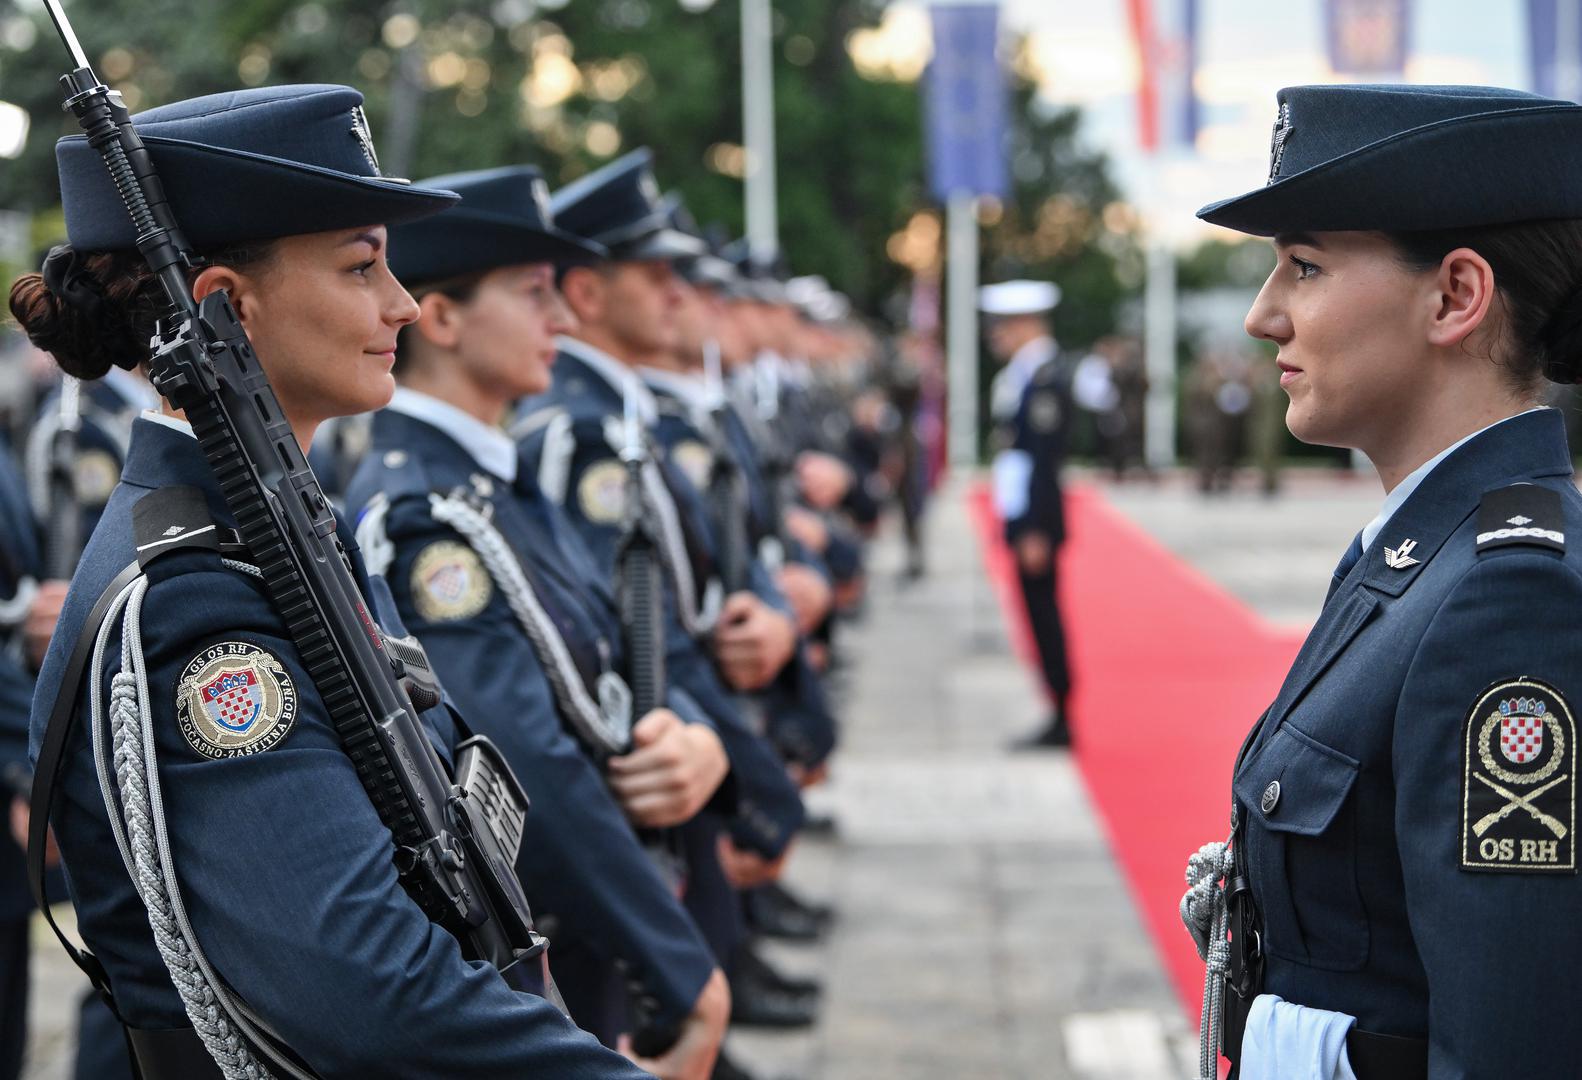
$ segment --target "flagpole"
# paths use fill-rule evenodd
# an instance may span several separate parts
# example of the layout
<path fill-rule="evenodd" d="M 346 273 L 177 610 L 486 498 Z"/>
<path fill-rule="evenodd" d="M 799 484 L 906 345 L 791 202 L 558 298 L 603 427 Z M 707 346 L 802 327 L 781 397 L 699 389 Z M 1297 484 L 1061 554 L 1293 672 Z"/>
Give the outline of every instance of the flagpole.
<path fill-rule="evenodd" d="M 749 250 L 755 258 L 770 259 L 778 253 L 775 127 L 774 121 L 772 15 L 771 0 L 741 0 L 741 43 L 745 168 L 746 234 Z"/>
<path fill-rule="evenodd" d="M 959 190 L 950 195 L 947 205 L 946 238 L 947 242 L 948 378 L 948 460 L 952 467 L 967 469 L 977 464 L 979 439 L 978 428 L 978 317 L 976 297 L 978 287 L 979 239 L 975 195 Z"/>

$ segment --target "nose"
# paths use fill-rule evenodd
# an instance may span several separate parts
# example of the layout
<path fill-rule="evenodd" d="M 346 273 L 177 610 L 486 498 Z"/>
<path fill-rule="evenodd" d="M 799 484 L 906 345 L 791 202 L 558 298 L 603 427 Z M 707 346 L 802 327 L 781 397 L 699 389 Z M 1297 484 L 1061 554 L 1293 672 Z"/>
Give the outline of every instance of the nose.
<path fill-rule="evenodd" d="M 384 306 L 384 320 L 390 325 L 398 328 L 416 321 L 420 313 L 420 308 L 408 291 L 393 276 L 387 274 L 388 286 L 386 302 Z"/>
<path fill-rule="evenodd" d="M 551 289 L 551 301 L 548 309 L 549 329 L 552 334 L 559 335 L 571 333 L 578 328 L 578 321 L 562 293 L 557 289 Z"/>
<path fill-rule="evenodd" d="M 1244 330 L 1249 336 L 1283 345 L 1293 337 L 1294 329 L 1290 316 L 1279 297 L 1274 274 L 1270 274 L 1244 320 Z"/>

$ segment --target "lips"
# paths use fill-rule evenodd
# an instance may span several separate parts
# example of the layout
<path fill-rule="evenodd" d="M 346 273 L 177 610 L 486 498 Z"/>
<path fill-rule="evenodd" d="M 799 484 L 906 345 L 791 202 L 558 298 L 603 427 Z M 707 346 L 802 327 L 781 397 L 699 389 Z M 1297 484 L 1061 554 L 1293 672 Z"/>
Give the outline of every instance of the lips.
<path fill-rule="evenodd" d="M 1282 386 L 1287 386 L 1302 374 L 1304 370 L 1282 361 L 1277 361 L 1277 366 L 1280 372 L 1280 376 L 1279 381 Z"/>

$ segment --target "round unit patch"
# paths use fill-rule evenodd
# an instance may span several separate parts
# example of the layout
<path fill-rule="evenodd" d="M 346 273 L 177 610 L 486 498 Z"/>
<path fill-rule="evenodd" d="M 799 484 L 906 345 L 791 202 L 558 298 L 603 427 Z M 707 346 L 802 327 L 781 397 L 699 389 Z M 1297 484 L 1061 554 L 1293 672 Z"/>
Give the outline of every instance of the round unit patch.
<path fill-rule="evenodd" d="M 297 694 L 287 670 L 273 654 L 248 642 L 218 643 L 193 658 L 183 670 L 177 685 L 177 723 L 189 746 L 207 758 L 220 759 L 264 752 L 284 740 L 295 724 L 298 706 Z"/>
<path fill-rule="evenodd" d="M 1046 434 L 1052 432 L 1059 426 L 1061 419 L 1061 410 L 1059 400 L 1053 392 L 1035 391 L 1028 404 L 1028 422 L 1035 431 Z"/>
<path fill-rule="evenodd" d="M 619 461 L 609 459 L 592 464 L 583 473 L 578 484 L 578 503 L 584 517 L 591 522 L 599 524 L 614 524 L 622 521 L 625 512 L 627 475 L 626 467 Z"/>
<path fill-rule="evenodd" d="M 713 453 L 705 444 L 697 440 L 688 439 L 680 442 L 671 450 L 671 459 L 699 492 L 707 492 L 714 461 Z"/>
<path fill-rule="evenodd" d="M 492 581 L 477 554 L 464 543 L 446 540 L 433 543 L 424 548 L 414 561 L 411 578 L 411 591 L 417 611 L 422 618 L 431 622 L 452 621 L 475 616 L 487 607 L 493 592 Z"/>
<path fill-rule="evenodd" d="M 103 450 L 90 449 L 79 452 L 73 466 L 73 489 L 78 500 L 86 506 L 95 507 L 105 504 L 120 478 L 120 464 L 112 454 Z"/>

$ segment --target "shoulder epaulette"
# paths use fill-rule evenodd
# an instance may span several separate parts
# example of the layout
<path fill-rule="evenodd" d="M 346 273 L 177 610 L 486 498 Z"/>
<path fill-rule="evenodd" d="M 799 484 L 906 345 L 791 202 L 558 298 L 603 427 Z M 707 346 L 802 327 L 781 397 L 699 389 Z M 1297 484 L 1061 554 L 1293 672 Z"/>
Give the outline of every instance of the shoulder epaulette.
<path fill-rule="evenodd" d="M 1537 546 L 1563 552 L 1565 548 L 1564 515 L 1560 492 L 1529 483 L 1518 483 L 1484 493 L 1478 510 L 1476 548 L 1479 553 L 1511 545 Z"/>
<path fill-rule="evenodd" d="M 426 468 L 418 457 L 401 449 L 390 449 L 380 453 L 379 463 L 381 470 L 379 489 L 392 504 L 405 497 L 426 497 L 432 489 Z"/>
<path fill-rule="evenodd" d="M 145 569 L 156 559 L 179 550 L 201 549 L 220 552 L 222 539 L 202 491 L 194 486 L 183 485 L 160 488 L 143 497 L 132 508 L 134 542 L 139 565 Z"/>
<path fill-rule="evenodd" d="M 521 441 L 541 430 L 558 416 L 565 412 L 564 405 L 552 404 L 540 408 L 519 418 L 509 426 L 509 434 L 514 440 Z"/>

